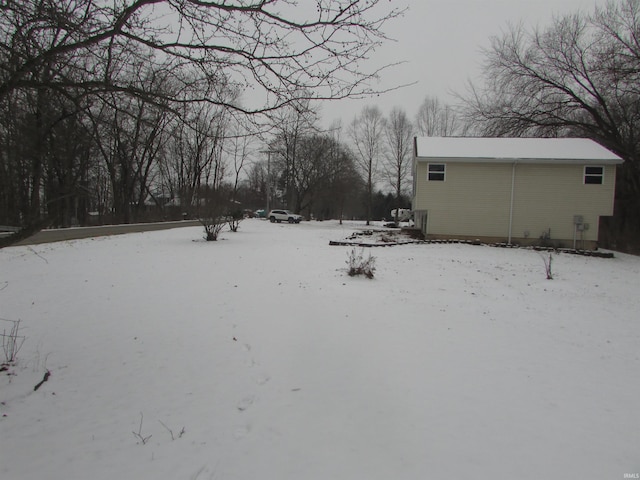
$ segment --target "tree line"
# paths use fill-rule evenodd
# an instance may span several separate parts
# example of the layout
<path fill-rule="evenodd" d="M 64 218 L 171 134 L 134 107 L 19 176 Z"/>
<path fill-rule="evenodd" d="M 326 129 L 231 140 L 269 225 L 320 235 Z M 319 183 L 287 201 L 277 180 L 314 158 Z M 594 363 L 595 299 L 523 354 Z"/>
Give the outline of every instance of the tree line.
<path fill-rule="evenodd" d="M 400 107 L 393 108 L 386 116 L 376 105 L 365 106 L 346 126 L 337 121 L 327 129 L 321 128 L 319 111 L 308 102 L 299 102 L 294 106 L 284 109 L 275 116 L 270 137 L 261 153 L 262 159 L 254 163 L 248 171 L 249 191 L 259 192 L 258 199 L 269 199 L 268 204 L 302 213 L 308 218 L 325 219 L 357 218 L 367 220 L 392 220 L 391 209 L 411 208 L 413 138 L 417 135 L 455 135 L 464 133 L 463 123 L 451 106 L 441 103 L 437 98 L 426 96 L 413 119 Z"/>
<path fill-rule="evenodd" d="M 372 93 L 368 82 L 380 72 L 369 72 L 360 65 L 385 38 L 383 26 L 404 12 L 382 1 L 318 0 L 311 10 L 306 5 L 270 0 L 219 2 L 156 0 L 5 0 L 0 5 L 0 223 L 34 229 L 47 225 L 65 226 L 86 223 L 97 215 L 102 221 L 133 222 L 143 218 L 148 204 L 194 212 L 211 198 L 232 202 L 240 187 L 240 175 L 251 152 L 251 144 L 268 130 L 271 116 L 297 101 L 335 99 Z"/>
<path fill-rule="evenodd" d="M 615 214 L 602 228 L 608 245 L 632 249 L 640 235 L 640 80 L 640 0 L 613 0 L 591 11 L 553 17 L 547 26 L 529 29 L 520 24 L 495 37 L 484 55 L 483 75 L 457 96 L 457 105 L 448 105 L 428 95 L 412 119 L 400 106 L 385 115 L 373 104 L 347 123 L 322 130 L 315 107 L 318 101 L 370 94 L 369 81 L 381 72 L 362 72 L 358 65 L 384 40 L 383 26 L 403 13 L 379 1 L 319 0 L 314 12 L 294 3 L 281 10 L 277 1 L 223 2 L 151 0 L 7 0 L 0 7 L 0 224 L 28 226 L 85 224 L 93 220 L 127 222 L 142 220 L 152 210 L 161 215 L 198 214 L 198 209 L 213 199 L 251 208 L 283 206 L 315 218 L 359 217 L 371 220 L 387 214 L 390 196 L 394 208 L 409 206 L 412 136 L 574 136 L 594 139 L 626 160 L 617 171 Z"/>

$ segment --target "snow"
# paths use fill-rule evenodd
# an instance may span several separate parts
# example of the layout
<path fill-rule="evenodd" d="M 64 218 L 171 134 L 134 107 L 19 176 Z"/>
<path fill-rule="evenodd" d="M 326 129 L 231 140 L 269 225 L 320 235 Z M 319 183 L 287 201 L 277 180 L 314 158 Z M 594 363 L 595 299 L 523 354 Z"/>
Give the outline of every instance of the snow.
<path fill-rule="evenodd" d="M 549 161 L 556 163 L 560 161 L 596 161 L 606 164 L 618 164 L 623 162 L 621 158 L 592 140 L 581 138 L 501 138 L 453 137 L 417 137 L 416 142 L 416 156 L 422 159 L 462 159 L 478 161 L 484 159 L 510 161 L 534 161 L 538 163 Z"/>
<path fill-rule="evenodd" d="M 640 416 L 637 411 L 640 386 L 639 258 L 618 253 L 611 260 L 557 253 L 553 258 L 554 280 L 546 280 L 543 257 L 535 251 L 466 245 L 412 244 L 370 249 L 377 262 L 374 280 L 347 276 L 345 260 L 352 247 L 328 246 L 364 227 L 358 223 L 304 222 L 298 225 L 274 224 L 256 219 L 243 221 L 237 233 L 226 232 L 219 242 L 205 242 L 198 227 L 0 249 L 0 318 L 20 321 L 26 339 L 11 376 L 0 373 L 0 478 L 16 480 L 40 478 L 145 479 L 385 479 L 451 478 L 532 479 L 550 478 L 613 479 L 640 472 Z M 37 392 L 32 390 L 48 368 L 52 375 Z"/>

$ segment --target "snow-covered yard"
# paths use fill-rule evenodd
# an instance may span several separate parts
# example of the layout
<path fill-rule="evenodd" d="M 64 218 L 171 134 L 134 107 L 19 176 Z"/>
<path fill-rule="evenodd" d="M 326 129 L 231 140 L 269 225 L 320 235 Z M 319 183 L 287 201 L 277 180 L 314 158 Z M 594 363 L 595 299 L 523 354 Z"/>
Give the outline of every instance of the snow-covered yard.
<path fill-rule="evenodd" d="M 464 245 L 408 245 L 371 249 L 377 268 L 374 280 L 347 276 L 345 263 L 350 247 L 329 246 L 329 241 L 349 237 L 360 225 L 316 222 L 292 225 L 247 219 L 236 233 L 223 233 L 221 242 L 205 243 L 199 227 L 0 249 L 0 319 L 19 320 L 26 338 L 15 366 L 0 376 L 0 479 L 53 479 L 199 479 L 348 480 L 355 479 L 617 479 L 640 472 L 640 258 L 621 254 L 610 260 L 562 254 L 553 257 L 554 280 L 546 280 L 543 257 L 535 251 Z M 33 391 L 47 369 L 52 373 L 47 382 Z"/>

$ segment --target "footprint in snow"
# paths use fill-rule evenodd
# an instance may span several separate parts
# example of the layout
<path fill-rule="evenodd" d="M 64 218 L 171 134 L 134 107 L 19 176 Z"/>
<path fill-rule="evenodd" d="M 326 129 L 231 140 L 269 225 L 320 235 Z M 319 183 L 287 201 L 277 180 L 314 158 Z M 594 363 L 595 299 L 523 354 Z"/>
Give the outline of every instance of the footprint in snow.
<path fill-rule="evenodd" d="M 255 382 L 259 385 L 263 385 L 270 381 L 270 376 L 265 373 L 264 373 L 254 377 Z"/>
<path fill-rule="evenodd" d="M 249 425 L 243 425 L 245 426 L 240 426 L 236 428 L 234 433 L 234 437 L 239 440 L 245 437 L 250 433 L 251 429 Z"/>
<path fill-rule="evenodd" d="M 254 395 L 250 395 L 245 397 L 237 404 L 237 409 L 240 411 L 244 411 L 248 409 L 254 402 L 255 401 L 255 397 Z"/>

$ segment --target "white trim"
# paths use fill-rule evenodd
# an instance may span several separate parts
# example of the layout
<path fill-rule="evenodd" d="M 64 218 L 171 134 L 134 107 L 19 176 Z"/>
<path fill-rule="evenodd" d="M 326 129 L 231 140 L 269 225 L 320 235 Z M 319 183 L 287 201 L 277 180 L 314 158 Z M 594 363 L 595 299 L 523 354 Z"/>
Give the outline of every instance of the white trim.
<path fill-rule="evenodd" d="M 560 165 L 584 165 L 588 163 L 593 163 L 595 160 L 599 162 L 600 166 L 605 165 L 615 165 L 622 164 L 623 160 L 615 161 L 617 160 L 586 159 L 554 159 L 532 158 L 503 158 L 457 157 L 416 157 L 416 161 L 422 163 L 426 162 L 431 163 L 477 163 L 510 164 L 514 162 L 525 164 Z"/>

